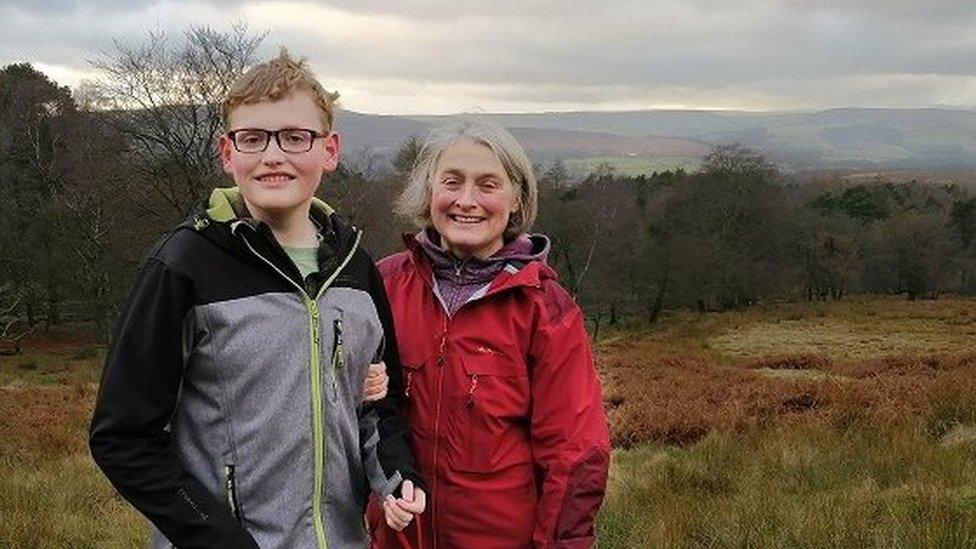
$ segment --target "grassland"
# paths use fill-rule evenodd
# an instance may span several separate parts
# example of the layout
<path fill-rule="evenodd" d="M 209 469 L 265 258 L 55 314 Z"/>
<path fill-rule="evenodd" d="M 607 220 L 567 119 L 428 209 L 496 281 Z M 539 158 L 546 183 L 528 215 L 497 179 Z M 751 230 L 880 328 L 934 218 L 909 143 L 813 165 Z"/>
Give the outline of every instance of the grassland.
<path fill-rule="evenodd" d="M 596 347 L 616 449 L 610 489 L 600 518 L 600 547 L 976 547 L 976 350 L 972 346 L 976 317 L 976 302 L 965 300 L 918 302 L 873 299 L 827 304 L 788 304 L 723 314 L 676 314 L 651 333 L 622 333 Z"/>
<path fill-rule="evenodd" d="M 146 546 L 146 528 L 141 518 L 119 498 L 96 469 L 87 452 L 85 436 L 97 388 L 97 381 L 104 352 L 98 343 L 72 333 L 40 332 L 25 342 L 23 355 L 0 357 L 0 548 L 113 548 Z"/>
<path fill-rule="evenodd" d="M 673 313 L 652 329 L 616 330 L 595 346 L 615 448 L 608 495 L 598 523 L 600 548 L 663 547 L 810 547 L 976 547 L 976 311 L 976 301 L 949 299 L 930 302 L 910 302 L 894 299 L 857 299 L 838 303 L 783 304 L 721 314 Z M 143 547 L 146 525 L 114 492 L 92 465 L 83 442 L 104 350 L 98 342 L 69 333 L 39 333 L 25 343 L 23 355 L 0 357 L 0 547 Z"/>

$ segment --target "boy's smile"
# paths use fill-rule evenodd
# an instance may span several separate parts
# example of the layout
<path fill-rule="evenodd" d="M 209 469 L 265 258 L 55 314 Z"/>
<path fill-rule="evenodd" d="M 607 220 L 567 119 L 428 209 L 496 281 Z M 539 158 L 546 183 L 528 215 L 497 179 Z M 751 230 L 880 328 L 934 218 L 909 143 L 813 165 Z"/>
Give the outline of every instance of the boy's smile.
<path fill-rule="evenodd" d="M 321 111 L 308 93 L 298 90 L 276 101 L 263 101 L 236 106 L 228 118 L 228 130 L 252 129 L 275 130 L 301 128 L 310 129 L 326 135 L 314 139 L 308 152 L 283 152 L 275 139 L 271 139 L 263 152 L 243 153 L 238 151 L 228 135 L 221 136 L 218 146 L 224 170 L 233 177 L 252 215 L 273 225 L 290 218 L 307 217 L 309 204 L 324 174 L 332 172 L 338 164 L 339 140 L 335 133 L 324 131 Z"/>

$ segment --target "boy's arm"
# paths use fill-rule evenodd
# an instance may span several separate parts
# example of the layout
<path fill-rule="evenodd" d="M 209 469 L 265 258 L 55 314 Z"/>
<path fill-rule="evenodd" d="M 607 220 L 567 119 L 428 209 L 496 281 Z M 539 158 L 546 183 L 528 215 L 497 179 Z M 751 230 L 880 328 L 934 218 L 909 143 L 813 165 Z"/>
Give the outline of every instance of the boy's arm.
<path fill-rule="evenodd" d="M 183 324 L 191 304 L 190 280 L 152 256 L 142 268 L 120 318 L 111 351 L 106 361 L 90 429 L 90 450 L 95 461 L 122 496 L 144 515 L 177 547 L 258 547 L 253 539 L 224 505 L 211 495 L 182 465 L 174 447 L 168 425 L 176 405 L 183 374 Z"/>
<path fill-rule="evenodd" d="M 417 486 L 426 490 L 426 486 L 416 469 L 414 458 L 407 439 L 407 431 L 402 414 L 403 396 L 403 379 L 395 333 L 390 307 L 381 277 L 375 266 L 371 266 L 369 290 L 375 304 L 384 333 L 384 343 L 382 360 L 386 363 L 389 382 L 387 395 L 382 399 L 364 405 L 364 412 L 361 416 L 361 428 L 367 432 L 374 431 L 378 436 L 375 446 L 375 453 L 385 481 L 381 488 L 375 479 L 371 479 L 374 491 L 384 496 L 396 491 L 403 480 L 410 479 Z M 361 438 L 364 442 L 369 442 L 369 435 Z"/>

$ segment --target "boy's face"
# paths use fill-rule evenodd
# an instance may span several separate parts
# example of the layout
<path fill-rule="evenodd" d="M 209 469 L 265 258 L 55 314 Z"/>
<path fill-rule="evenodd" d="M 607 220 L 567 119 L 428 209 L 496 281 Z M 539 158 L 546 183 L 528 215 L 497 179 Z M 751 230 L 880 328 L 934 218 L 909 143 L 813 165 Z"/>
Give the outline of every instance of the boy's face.
<path fill-rule="evenodd" d="M 325 136 L 314 139 L 308 152 L 283 152 L 273 136 L 263 152 L 243 153 L 238 151 L 227 133 L 220 137 L 218 147 L 224 170 L 233 177 L 252 215 L 259 219 L 280 218 L 296 213 L 305 213 L 323 175 L 336 169 L 339 156 L 340 142 L 337 134 L 330 132 Z M 325 134 L 319 108 L 305 91 L 295 91 L 280 99 L 241 105 L 233 109 L 228 116 L 228 131 L 251 129 L 269 130 L 306 129 Z M 238 146 L 245 149 L 238 133 Z"/>

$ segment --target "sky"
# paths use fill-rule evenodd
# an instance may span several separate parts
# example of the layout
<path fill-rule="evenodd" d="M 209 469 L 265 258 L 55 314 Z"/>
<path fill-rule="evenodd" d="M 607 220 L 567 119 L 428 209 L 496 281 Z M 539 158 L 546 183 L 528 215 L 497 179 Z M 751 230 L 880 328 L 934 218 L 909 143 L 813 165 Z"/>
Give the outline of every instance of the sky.
<path fill-rule="evenodd" d="M 145 41 L 150 31 L 162 32 L 175 41 L 193 24 L 221 30 L 242 22 L 255 34 L 266 33 L 259 55 L 272 56 L 282 44 L 308 60 L 325 87 L 339 91 L 343 108 L 360 112 L 390 114 L 442 114 L 458 112 L 519 112 L 660 109 L 813 110 L 837 107 L 976 107 L 976 2 L 931 0 L 619 0 L 362 0 L 332 1 L 132 0 L 0 0 L 0 65 L 27 61 L 62 85 L 77 86 L 82 80 L 100 77 L 90 62 L 112 54 L 114 41 L 131 46 Z"/>

